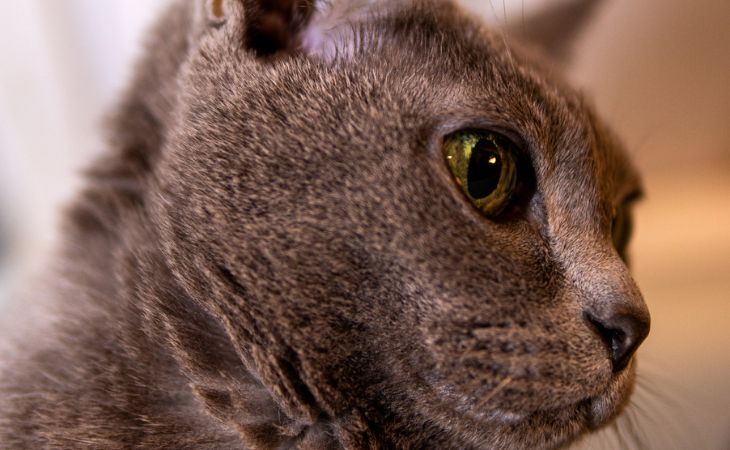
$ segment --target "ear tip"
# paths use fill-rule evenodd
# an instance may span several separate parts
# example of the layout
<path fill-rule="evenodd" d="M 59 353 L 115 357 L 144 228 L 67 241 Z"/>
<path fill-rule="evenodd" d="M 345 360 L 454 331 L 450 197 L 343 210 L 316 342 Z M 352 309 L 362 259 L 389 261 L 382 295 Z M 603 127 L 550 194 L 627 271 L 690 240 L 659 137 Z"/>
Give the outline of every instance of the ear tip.
<path fill-rule="evenodd" d="M 508 34 L 516 36 L 526 42 L 540 48 L 554 59 L 561 62 L 568 60 L 573 46 L 573 42 L 594 15 L 599 6 L 605 0 L 561 0 L 537 10 L 532 16 L 518 23 L 513 24 L 507 29 Z"/>
<path fill-rule="evenodd" d="M 210 0 L 210 10 L 211 14 L 214 18 L 221 19 L 224 17 L 224 9 L 223 0 Z"/>

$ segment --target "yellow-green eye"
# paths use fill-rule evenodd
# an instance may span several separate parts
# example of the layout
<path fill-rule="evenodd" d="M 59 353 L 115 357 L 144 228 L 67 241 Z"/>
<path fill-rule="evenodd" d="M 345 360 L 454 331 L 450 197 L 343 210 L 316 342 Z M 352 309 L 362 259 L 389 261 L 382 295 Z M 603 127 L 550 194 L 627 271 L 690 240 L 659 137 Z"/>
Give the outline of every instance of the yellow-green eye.
<path fill-rule="evenodd" d="M 511 143 L 506 139 L 494 133 L 483 131 L 459 131 L 445 137 L 443 149 L 448 166 L 456 182 L 475 207 L 488 217 L 495 217 L 505 210 L 517 185 L 517 165 L 516 156 Z"/>

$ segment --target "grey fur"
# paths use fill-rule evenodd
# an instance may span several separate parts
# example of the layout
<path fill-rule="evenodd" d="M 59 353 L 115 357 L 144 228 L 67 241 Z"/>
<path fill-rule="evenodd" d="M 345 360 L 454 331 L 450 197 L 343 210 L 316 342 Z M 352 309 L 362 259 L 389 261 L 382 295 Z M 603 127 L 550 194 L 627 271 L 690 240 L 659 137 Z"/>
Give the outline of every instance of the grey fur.
<path fill-rule="evenodd" d="M 3 448 L 292 448 L 509 449 L 558 447 L 610 421 L 624 406 L 632 388 L 635 364 L 614 375 L 607 347 L 583 315 L 620 306 L 649 320 L 642 298 L 610 238 L 612 212 L 641 187 L 622 149 L 584 101 L 535 60 L 449 3 L 424 1 L 389 10 L 353 26 L 341 52 L 335 60 L 296 51 L 296 40 L 311 10 L 279 23 L 254 1 L 226 2 L 223 17 L 206 13 L 201 2 L 178 1 L 161 18 L 131 86 L 112 120 L 108 154 L 90 168 L 86 187 L 68 211 L 63 231 L 66 239 L 56 292 L 62 320 L 44 331 L 48 339 L 24 343 L 17 359 L 5 360 L 0 389 L 0 442 Z M 439 144 L 444 133 L 464 127 L 500 129 L 524 147 L 534 170 L 534 191 L 518 213 L 500 222 L 483 218 L 461 195 L 443 162 Z M 264 32 L 272 22 L 280 47 L 263 52 L 246 31 L 253 19 Z"/>

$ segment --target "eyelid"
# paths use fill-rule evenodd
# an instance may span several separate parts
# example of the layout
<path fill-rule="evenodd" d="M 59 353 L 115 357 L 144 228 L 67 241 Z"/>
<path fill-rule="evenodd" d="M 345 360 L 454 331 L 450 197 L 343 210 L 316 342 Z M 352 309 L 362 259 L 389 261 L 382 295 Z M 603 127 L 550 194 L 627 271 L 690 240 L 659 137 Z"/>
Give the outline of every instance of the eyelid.
<path fill-rule="evenodd" d="M 642 200 L 646 196 L 642 188 L 637 188 L 632 190 L 629 194 L 625 196 L 622 202 L 624 204 L 629 205 Z"/>
<path fill-rule="evenodd" d="M 643 189 L 639 188 L 634 189 L 630 191 L 626 194 L 622 196 L 613 209 L 617 210 L 620 208 L 630 208 L 636 203 L 642 200 L 645 195 Z"/>
<path fill-rule="evenodd" d="M 434 155 L 439 155 L 444 141 L 444 138 L 458 131 L 467 129 L 488 131 L 507 138 L 520 153 L 524 157 L 528 158 L 532 161 L 533 157 L 532 152 L 532 146 L 529 140 L 525 139 L 523 135 L 508 124 L 495 120 L 483 117 L 467 117 L 457 118 L 450 117 L 436 120 L 436 125 L 431 125 L 426 135 L 429 136 L 426 140 L 429 149 L 434 151 Z"/>

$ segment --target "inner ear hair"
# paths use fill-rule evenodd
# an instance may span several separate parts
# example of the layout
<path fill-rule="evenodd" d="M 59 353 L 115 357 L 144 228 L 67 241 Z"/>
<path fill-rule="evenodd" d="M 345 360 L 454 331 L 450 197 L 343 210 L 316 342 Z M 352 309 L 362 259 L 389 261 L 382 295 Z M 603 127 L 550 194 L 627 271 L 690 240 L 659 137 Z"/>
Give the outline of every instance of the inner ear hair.
<path fill-rule="evenodd" d="M 208 24 L 218 25 L 233 20 L 241 35 L 241 43 L 244 48 L 251 51 L 259 58 L 266 60 L 296 53 L 327 58 L 332 57 L 351 25 L 372 14 L 411 0 L 205 0 Z"/>

